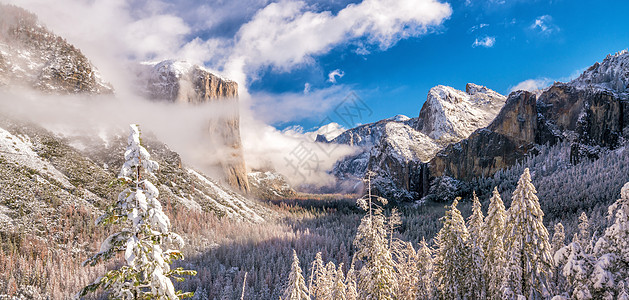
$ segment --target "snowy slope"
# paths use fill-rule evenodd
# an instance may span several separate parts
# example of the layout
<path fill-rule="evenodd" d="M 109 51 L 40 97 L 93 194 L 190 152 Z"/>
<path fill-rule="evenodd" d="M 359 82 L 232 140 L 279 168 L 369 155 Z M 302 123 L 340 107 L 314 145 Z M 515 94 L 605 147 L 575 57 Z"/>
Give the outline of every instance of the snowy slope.
<path fill-rule="evenodd" d="M 607 91 L 614 93 L 618 98 L 629 99 L 629 51 L 624 50 L 613 55 L 609 55 L 600 63 L 596 63 L 585 71 L 582 75 L 567 84 L 580 89 L 591 89 Z"/>
<path fill-rule="evenodd" d="M 122 161 L 125 141 L 123 137 L 109 138 L 109 146 L 105 146 L 100 138 L 96 138 L 92 141 L 86 141 L 89 152 L 80 151 L 70 146 L 70 142 L 62 139 L 43 129 L 31 124 L 19 124 L 0 116 L 0 198 L 0 231 L 7 229 L 24 230 L 31 225 L 34 216 L 43 213 L 50 218 L 51 223 L 61 213 L 56 210 L 69 206 L 80 206 L 87 207 L 96 213 L 115 198 L 120 187 L 108 185 L 116 177 Z M 159 162 L 160 168 L 155 181 L 162 195 L 159 200 L 185 209 L 210 211 L 231 219 L 255 222 L 262 222 L 271 213 L 255 201 L 246 198 L 191 168 L 181 167 L 180 156 L 148 135 L 144 140 L 149 146 L 152 157 Z"/>
<path fill-rule="evenodd" d="M 103 80 L 99 72 L 81 52 L 81 51 L 60 37 L 51 32 L 39 23 L 36 16 L 23 9 L 13 6 L 0 4 L 0 58 L 0 86 L 7 85 L 14 85 L 30 87 L 43 91 L 57 94 L 80 93 L 100 94 L 113 92 L 111 85 Z"/>
<path fill-rule="evenodd" d="M 417 119 L 399 115 L 376 122 L 363 125 L 347 130 L 330 142 L 358 147 L 360 151 L 337 162 L 332 173 L 342 181 L 358 181 L 363 178 L 367 168 L 374 171 L 379 175 L 376 179 L 376 189 L 389 191 L 397 197 L 412 197 L 412 195 L 404 191 L 409 185 L 409 167 L 432 159 L 436 153 L 448 145 L 466 138 L 477 129 L 485 127 L 496 117 L 506 101 L 506 97 L 486 87 L 468 83 L 465 92 L 446 86 L 436 86 L 431 89 Z"/>
<path fill-rule="evenodd" d="M 432 88 L 429 92 L 425 103 L 420 112 L 418 125 L 417 129 L 435 140 L 448 142 L 457 141 L 467 137 L 476 129 L 485 127 L 493 120 L 505 103 L 506 97 L 488 88 L 474 84 L 468 82 L 465 92 L 446 86 L 440 85 Z"/>

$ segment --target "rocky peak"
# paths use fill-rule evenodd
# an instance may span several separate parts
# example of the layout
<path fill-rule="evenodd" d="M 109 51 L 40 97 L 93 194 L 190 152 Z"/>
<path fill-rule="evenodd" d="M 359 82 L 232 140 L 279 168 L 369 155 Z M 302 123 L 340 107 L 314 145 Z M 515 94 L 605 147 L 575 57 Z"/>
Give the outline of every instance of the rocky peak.
<path fill-rule="evenodd" d="M 148 69 L 142 70 L 143 76 L 146 83 L 146 92 L 151 99 L 160 99 L 178 102 L 195 103 L 202 103 L 221 98 L 236 98 L 238 95 L 238 86 L 236 82 L 220 77 L 214 74 L 202 67 L 185 61 L 167 60 L 157 63 L 144 63 L 144 66 Z"/>
<path fill-rule="evenodd" d="M 79 93 L 100 94 L 113 92 L 111 85 L 103 80 L 98 71 L 80 51 L 64 39 L 51 32 L 38 22 L 37 16 L 19 7 L 0 4 L 0 58 L 0 85 L 18 85 L 30 87 L 46 92 L 60 94 Z"/>
<path fill-rule="evenodd" d="M 427 99 L 420 112 L 417 124 L 417 129 L 432 138 L 446 143 L 455 142 L 468 136 L 475 130 L 486 126 L 490 123 L 500 110 L 505 103 L 506 97 L 488 88 L 470 83 L 466 85 L 465 92 L 446 86 L 441 85 L 431 88 L 428 94 Z"/>
<path fill-rule="evenodd" d="M 613 55 L 609 55 L 600 63 L 596 63 L 586 70 L 582 75 L 567 84 L 580 89 L 585 89 L 585 88 L 609 91 L 624 99 L 629 99 L 629 51 L 623 50 Z"/>
<path fill-rule="evenodd" d="M 156 63 L 145 63 L 141 65 L 138 74 L 139 85 L 145 87 L 144 94 L 151 99 L 175 102 L 199 104 L 216 101 L 231 101 L 237 108 L 238 86 L 236 82 L 225 79 L 210 72 L 201 66 L 196 65 L 183 61 L 167 60 Z M 249 186 L 243 152 L 239 126 L 239 116 L 235 114 L 221 117 L 208 117 L 208 125 L 206 130 L 210 138 L 217 143 L 224 145 L 227 152 L 221 160 L 221 167 L 224 175 L 224 179 L 229 185 L 246 193 L 249 191 Z M 213 155 L 214 150 L 208 148 L 208 155 Z"/>

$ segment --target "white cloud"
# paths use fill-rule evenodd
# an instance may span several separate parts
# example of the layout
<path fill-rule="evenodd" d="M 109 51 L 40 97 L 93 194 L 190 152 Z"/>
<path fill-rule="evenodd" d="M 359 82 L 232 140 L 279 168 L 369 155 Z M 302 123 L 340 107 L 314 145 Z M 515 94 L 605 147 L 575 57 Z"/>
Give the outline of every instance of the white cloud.
<path fill-rule="evenodd" d="M 559 27 L 555 25 L 553 21 L 552 16 L 548 15 L 544 15 L 535 19 L 535 21 L 531 24 L 529 28 L 534 31 L 536 31 L 540 33 L 545 35 L 549 35 L 553 33 L 557 32 L 561 29 Z"/>
<path fill-rule="evenodd" d="M 510 88 L 510 92 L 521 90 L 532 92 L 543 89 L 547 87 L 554 82 L 554 81 L 548 78 L 538 78 L 536 79 L 531 79 L 525 80 L 521 82 Z"/>
<path fill-rule="evenodd" d="M 479 30 L 488 26 L 489 26 L 489 24 L 483 23 L 476 25 L 471 27 L 468 31 L 468 33 L 471 33 L 477 30 Z"/>
<path fill-rule="evenodd" d="M 284 157 L 299 143 L 299 139 L 288 136 L 268 125 L 304 119 L 321 119 L 343 99 L 349 90 L 340 84 L 321 90 L 313 90 L 309 85 L 304 85 L 304 92 L 277 94 L 257 93 L 249 96 L 247 84 L 257 77 L 261 68 L 270 67 L 276 70 L 287 71 L 314 61 L 315 56 L 325 54 L 336 46 L 352 44 L 357 54 L 366 55 L 373 49 L 386 50 L 401 40 L 426 34 L 443 23 L 452 13 L 451 5 L 437 0 L 365 0 L 345 5 L 337 2 L 330 12 L 314 1 L 288 0 L 247 0 L 235 1 L 213 0 L 201 4 L 194 0 L 7 0 L 37 14 L 46 26 L 81 49 L 100 70 L 104 78 L 114 84 L 118 96 L 124 98 L 134 89 L 133 74 L 126 69 L 130 62 L 146 60 L 179 59 L 201 64 L 239 83 L 240 101 L 241 131 L 247 163 L 252 167 L 260 167 L 266 160 L 279 170 L 285 167 Z M 181 131 L 194 130 L 196 125 L 181 122 Z M 325 166 L 330 166 L 337 156 L 326 159 Z M 173 141 L 173 148 L 186 145 Z M 349 150 L 345 149 L 334 155 L 345 155 Z M 316 178 L 327 177 L 323 170 Z M 332 76 L 336 81 L 342 74 L 339 69 L 339 74 Z M 143 121 L 150 127 L 156 122 Z"/>
<path fill-rule="evenodd" d="M 311 87 L 310 83 L 306 83 L 305 82 L 304 87 L 303 93 L 306 94 L 308 94 L 310 92 L 311 88 Z"/>
<path fill-rule="evenodd" d="M 495 37 L 486 36 L 484 37 L 479 39 L 477 37 L 472 45 L 473 48 L 480 46 L 484 47 L 489 48 L 493 47 L 495 43 Z"/>
<path fill-rule="evenodd" d="M 336 15 L 329 11 L 316 12 L 303 1 L 284 1 L 272 3 L 257 12 L 251 21 L 241 27 L 236 36 L 233 54 L 228 60 L 226 70 L 232 78 L 245 80 L 247 73 L 256 72 L 260 67 L 271 66 L 279 70 L 288 70 L 295 66 L 313 61 L 312 56 L 326 53 L 337 45 L 354 41 L 359 39 L 385 50 L 395 44 L 398 40 L 427 33 L 431 27 L 440 25 L 444 20 L 450 17 L 452 10 L 449 4 L 431 0 L 366 0 L 357 4 L 351 4 L 340 10 Z"/>
<path fill-rule="evenodd" d="M 328 81 L 332 83 L 336 83 L 336 77 L 341 78 L 344 76 L 344 72 L 343 71 L 339 69 L 336 69 L 332 71 L 328 74 Z"/>
<path fill-rule="evenodd" d="M 279 124 L 306 119 L 313 120 L 323 119 L 328 112 L 345 99 L 350 91 L 346 86 L 340 85 L 334 85 L 328 88 L 312 90 L 310 86 L 307 93 L 294 93 L 290 92 L 279 94 L 273 94 L 261 92 L 254 93 L 250 95 L 250 109 L 255 112 L 256 118 L 268 124 Z"/>

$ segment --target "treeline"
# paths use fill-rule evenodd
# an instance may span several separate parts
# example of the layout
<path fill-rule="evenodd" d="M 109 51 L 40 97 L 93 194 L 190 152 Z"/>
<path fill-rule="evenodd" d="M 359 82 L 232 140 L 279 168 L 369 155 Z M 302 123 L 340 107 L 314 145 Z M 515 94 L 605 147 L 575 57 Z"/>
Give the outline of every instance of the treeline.
<path fill-rule="evenodd" d="M 416 250 L 413 244 L 394 238 L 395 228 L 401 223 L 399 214 L 394 211 L 386 217 L 381 207 L 375 204 L 371 196 L 359 200 L 359 205 L 368 212 L 362 219 L 353 242 L 356 251 L 346 274 L 332 262 L 324 264 L 319 253 L 309 266 L 308 277 L 304 276 L 295 252 L 290 274 L 284 284 L 282 299 L 524 299 L 629 299 L 625 286 L 629 277 L 629 189 L 629 182 L 622 189 L 620 198 L 609 207 L 609 225 L 599 238 L 592 234 L 587 214 L 583 213 L 579 218 L 578 231 L 567 244 L 563 225 L 556 223 L 552 240 L 543 222 L 544 213 L 541 209 L 528 167 L 523 172 L 512 195 L 510 208 L 506 210 L 497 187 L 493 191 L 487 215 L 483 215 L 479 199 L 474 194 L 472 214 L 466 221 L 457 207 L 458 199 L 448 208 L 442 220 L 443 225 L 430 247 L 423 239 Z"/>

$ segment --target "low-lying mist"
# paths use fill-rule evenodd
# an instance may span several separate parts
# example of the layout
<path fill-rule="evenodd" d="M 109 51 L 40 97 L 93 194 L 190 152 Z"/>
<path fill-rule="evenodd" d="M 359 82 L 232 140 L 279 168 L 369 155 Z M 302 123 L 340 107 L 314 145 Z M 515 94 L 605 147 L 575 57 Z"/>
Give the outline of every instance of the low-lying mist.
<path fill-rule="evenodd" d="M 86 136 L 101 140 L 104 146 L 113 135 L 125 135 L 128 124 L 134 123 L 139 124 L 144 132 L 150 132 L 172 149 L 180 154 L 185 164 L 219 180 L 222 176 L 216 166 L 230 158 L 235 150 L 225 144 L 209 131 L 209 124 L 214 120 L 240 115 L 240 128 L 245 160 L 248 170 L 274 170 L 284 175 L 293 186 L 304 184 L 319 186 L 334 184 L 334 177 L 327 173 L 338 159 L 353 152 L 350 146 L 316 143 L 303 134 L 287 134 L 257 119 L 253 112 L 244 104 L 239 105 L 234 101 L 217 101 L 201 104 L 173 103 L 166 101 L 152 101 L 128 92 L 118 92 L 114 95 L 50 95 L 27 89 L 14 87 L 0 91 L 0 109 L 3 114 L 12 118 L 32 122 L 71 140 Z"/>

